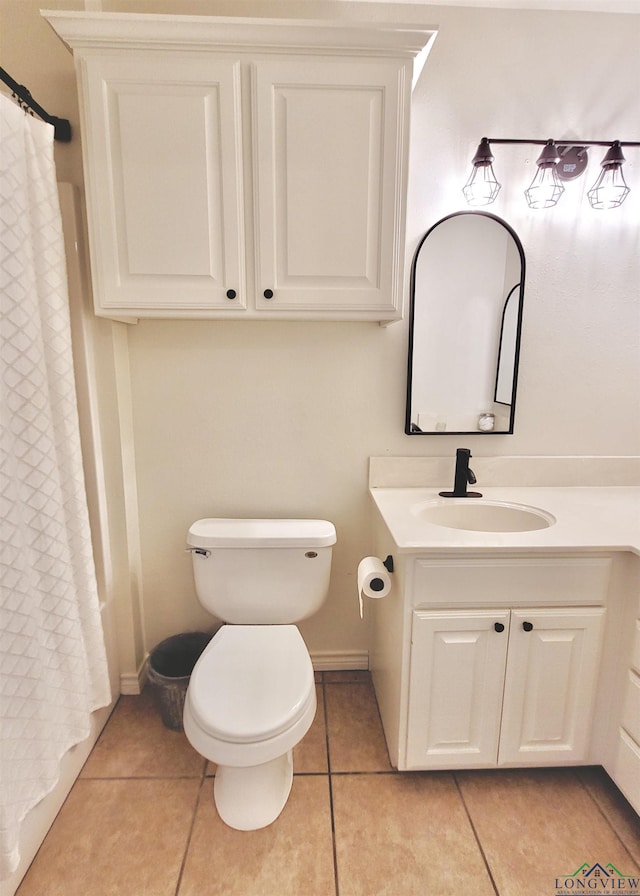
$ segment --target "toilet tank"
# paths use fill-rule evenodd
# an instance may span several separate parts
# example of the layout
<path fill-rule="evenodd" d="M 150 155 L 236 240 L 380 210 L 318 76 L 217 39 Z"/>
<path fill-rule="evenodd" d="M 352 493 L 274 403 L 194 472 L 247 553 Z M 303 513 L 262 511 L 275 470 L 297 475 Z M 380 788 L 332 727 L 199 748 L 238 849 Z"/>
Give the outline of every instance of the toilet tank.
<path fill-rule="evenodd" d="M 336 541 L 335 526 L 326 520 L 256 519 L 201 519 L 190 526 L 187 540 L 192 556 L 196 591 L 203 607 L 224 622 L 239 624 L 285 624 L 294 623 L 314 614 L 325 600 L 328 591 L 333 545 Z"/>

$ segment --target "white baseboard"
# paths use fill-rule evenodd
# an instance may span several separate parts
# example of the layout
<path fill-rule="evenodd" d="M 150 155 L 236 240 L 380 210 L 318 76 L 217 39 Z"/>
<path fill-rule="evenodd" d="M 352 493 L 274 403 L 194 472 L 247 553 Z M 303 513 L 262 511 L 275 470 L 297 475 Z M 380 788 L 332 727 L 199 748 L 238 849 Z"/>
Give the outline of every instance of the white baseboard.
<path fill-rule="evenodd" d="M 140 695 L 148 679 L 148 674 L 147 670 L 148 664 L 148 654 L 136 673 L 120 673 L 120 691 L 121 695 Z"/>
<path fill-rule="evenodd" d="M 368 670 L 369 666 L 369 659 L 367 650 L 352 651 L 311 651 L 311 655 L 314 671 L 335 671 L 358 670 Z"/>
<path fill-rule="evenodd" d="M 311 651 L 311 657 L 314 671 L 330 671 L 369 670 L 369 664 L 368 652 L 364 650 L 355 650 L 351 651 Z M 140 695 L 148 679 L 147 667 L 148 661 L 148 656 L 137 673 L 120 673 L 120 694 L 125 695 Z"/>

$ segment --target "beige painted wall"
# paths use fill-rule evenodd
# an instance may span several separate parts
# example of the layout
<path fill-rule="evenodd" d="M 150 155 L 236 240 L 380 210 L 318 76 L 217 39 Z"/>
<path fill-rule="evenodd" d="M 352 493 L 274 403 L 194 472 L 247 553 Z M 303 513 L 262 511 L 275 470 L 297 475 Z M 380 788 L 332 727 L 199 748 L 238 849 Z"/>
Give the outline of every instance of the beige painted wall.
<path fill-rule="evenodd" d="M 210 622 L 196 602 L 184 540 L 189 522 L 203 515 L 323 516 L 335 521 L 338 533 L 330 598 L 320 613 L 301 627 L 312 651 L 364 651 L 367 645 L 366 625 L 358 619 L 354 576 L 359 558 L 370 551 L 370 518 L 367 491 L 367 460 L 370 455 L 452 455 L 461 437 L 408 437 L 403 434 L 407 322 L 383 329 L 374 324 L 347 323 L 146 321 L 127 329 L 139 516 L 144 637 L 147 649 L 168 634 Z M 569 186 L 561 204 L 549 212 L 529 211 L 521 195 L 534 173 L 536 150 L 496 146 L 496 172 L 505 185 L 493 210 L 517 230 L 527 255 L 527 279 L 521 372 L 515 436 L 464 437 L 474 454 L 551 455 L 640 455 L 640 150 L 628 150 L 627 181 L 634 190 L 623 207 L 611 213 L 591 211 L 583 194 L 597 175 L 600 152 L 593 152 L 587 178 Z M 419 14 L 441 30 L 414 94 L 408 231 L 410 256 L 421 235 L 442 216 L 463 207 L 460 189 L 481 136 L 640 140 L 640 16 L 424 6 Z M 28 85 L 43 106 L 78 123 L 71 57 L 38 15 L 37 0 L 0 0 L 3 68 Z M 56 150 L 62 178 L 82 183 L 78 140 Z M 204 0 L 197 8 L 204 13 L 215 5 Z M 73 9 L 71 1 L 47 5 Z"/>

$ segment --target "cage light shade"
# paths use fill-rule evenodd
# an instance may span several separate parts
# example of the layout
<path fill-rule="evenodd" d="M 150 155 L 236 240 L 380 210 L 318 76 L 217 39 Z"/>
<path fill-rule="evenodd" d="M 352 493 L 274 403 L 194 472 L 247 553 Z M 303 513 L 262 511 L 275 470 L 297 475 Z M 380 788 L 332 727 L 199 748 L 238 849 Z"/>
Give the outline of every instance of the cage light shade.
<path fill-rule="evenodd" d="M 463 193 L 468 204 L 475 207 L 489 205 L 495 200 L 501 188 L 500 184 L 496 178 L 491 165 L 474 168 L 467 182 L 463 188 Z"/>
<path fill-rule="evenodd" d="M 554 168 L 539 168 L 530 186 L 525 191 L 525 196 L 529 207 L 534 209 L 543 208 L 547 208 L 555 206 L 563 193 L 564 188 L 558 179 Z"/>
<path fill-rule="evenodd" d="M 618 207 L 624 202 L 630 190 L 625 181 L 622 171 L 622 165 L 625 161 L 620 144 L 617 140 L 607 152 L 601 164 L 602 170 L 596 182 L 587 194 L 591 206 L 595 209 L 606 209 Z"/>
<path fill-rule="evenodd" d="M 557 148 L 552 140 L 548 140 L 537 161 L 537 171 L 531 184 L 525 191 L 525 197 L 530 208 L 548 208 L 556 205 L 564 191 L 564 187 L 559 181 L 556 171 L 556 166 L 560 158 Z"/>
<path fill-rule="evenodd" d="M 468 204 L 475 207 L 489 205 L 495 200 L 501 188 L 500 184 L 497 180 L 493 171 L 492 164 L 494 159 L 488 140 L 483 138 L 472 161 L 472 171 L 463 189 L 463 193 Z"/>

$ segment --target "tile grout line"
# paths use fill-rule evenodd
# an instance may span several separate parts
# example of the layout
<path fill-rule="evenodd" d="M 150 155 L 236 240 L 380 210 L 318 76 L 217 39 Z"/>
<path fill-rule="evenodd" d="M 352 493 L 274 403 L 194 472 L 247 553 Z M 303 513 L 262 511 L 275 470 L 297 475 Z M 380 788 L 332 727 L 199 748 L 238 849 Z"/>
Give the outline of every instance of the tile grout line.
<path fill-rule="evenodd" d="M 379 770 L 374 769 L 361 771 L 355 770 L 339 770 L 332 773 L 335 777 L 343 777 L 348 776 L 352 777 L 365 776 L 371 777 L 380 776 L 398 776 L 404 774 L 404 772 L 399 772 L 394 767 L 387 770 Z"/>
<path fill-rule="evenodd" d="M 604 819 L 613 834 L 629 857 L 631 862 L 636 865 L 639 864 L 621 836 L 617 828 L 605 812 L 605 807 L 601 805 L 595 793 L 593 793 L 587 784 L 582 778 L 578 772 L 574 768 L 574 774 L 576 779 L 596 808 L 601 817 Z"/>
<path fill-rule="evenodd" d="M 470 825 L 493 889 L 496 896 L 501 896 L 492 872 L 480 838 L 473 821 L 467 805 L 459 782 L 457 773 L 453 770 L 451 773 L 466 815 Z"/>
<path fill-rule="evenodd" d="M 182 881 L 188 855 L 193 835 L 197 813 L 200 805 L 202 794 L 207 778 L 206 771 L 208 766 L 208 762 L 205 758 L 193 812 L 191 822 L 188 833 L 174 893 L 174 896 L 178 896 L 182 885 Z"/>
<path fill-rule="evenodd" d="M 322 682 L 323 704 L 325 728 L 325 742 L 327 762 L 327 772 L 329 792 L 329 801 L 332 841 L 335 896 L 340 896 L 339 889 L 337 850 L 335 827 L 334 808 L 332 778 L 330 751 L 329 727 L 326 685 L 324 674 L 322 674 Z"/>
<path fill-rule="evenodd" d="M 207 775 L 205 770 L 204 774 L 196 775 L 127 775 L 123 774 L 117 775 L 101 775 L 84 776 L 76 780 L 91 781 L 159 781 L 166 780 L 170 781 L 189 780 L 196 780 L 202 777 L 215 777 L 214 773 Z"/>

